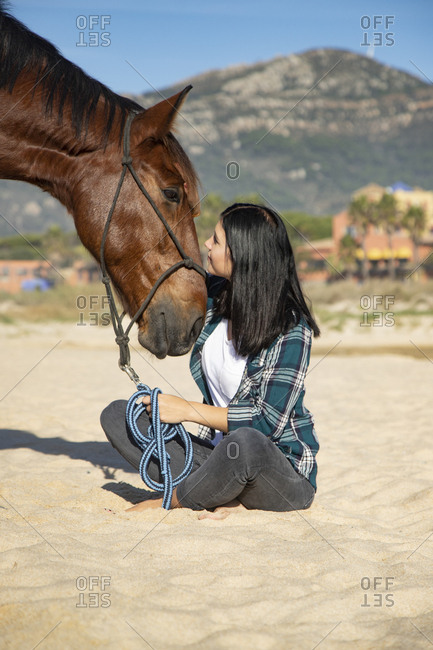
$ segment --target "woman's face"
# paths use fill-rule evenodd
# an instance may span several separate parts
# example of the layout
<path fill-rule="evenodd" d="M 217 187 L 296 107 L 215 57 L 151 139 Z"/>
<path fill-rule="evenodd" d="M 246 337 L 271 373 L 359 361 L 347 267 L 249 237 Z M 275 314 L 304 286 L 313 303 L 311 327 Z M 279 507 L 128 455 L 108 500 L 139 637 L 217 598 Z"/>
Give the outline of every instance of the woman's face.
<path fill-rule="evenodd" d="M 214 275 L 228 279 L 230 279 L 232 273 L 233 265 L 230 253 L 226 245 L 226 240 L 225 233 L 220 220 L 217 224 L 213 235 L 204 243 L 209 252 L 207 260 L 208 260 L 207 268 L 208 272 Z"/>

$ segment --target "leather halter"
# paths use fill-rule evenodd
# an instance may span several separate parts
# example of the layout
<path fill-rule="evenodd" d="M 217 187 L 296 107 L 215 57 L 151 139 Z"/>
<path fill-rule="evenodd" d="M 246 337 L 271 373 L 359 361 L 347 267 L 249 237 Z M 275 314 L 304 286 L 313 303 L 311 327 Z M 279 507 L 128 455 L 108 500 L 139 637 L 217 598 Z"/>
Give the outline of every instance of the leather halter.
<path fill-rule="evenodd" d="M 100 247 L 100 263 L 102 275 L 101 279 L 105 286 L 109 304 L 112 324 L 116 336 L 115 340 L 119 347 L 119 367 L 128 374 L 129 378 L 137 385 L 140 381 L 138 375 L 130 365 L 129 333 L 133 325 L 141 317 L 160 285 L 173 273 L 183 267 L 194 270 L 206 278 L 206 271 L 185 253 L 181 244 L 155 203 L 143 185 L 133 166 L 130 150 L 130 128 L 136 113 L 130 112 L 127 117 L 124 129 L 123 140 L 123 146 L 122 171 L 108 216 L 105 224 Z M 164 271 L 155 283 L 145 300 L 132 318 L 128 326 L 124 330 L 122 322 L 126 312 L 119 313 L 116 307 L 112 289 L 105 261 L 105 245 L 109 228 L 115 208 L 126 174 L 128 169 L 139 188 L 164 226 L 168 234 L 175 245 L 182 259 Z"/>

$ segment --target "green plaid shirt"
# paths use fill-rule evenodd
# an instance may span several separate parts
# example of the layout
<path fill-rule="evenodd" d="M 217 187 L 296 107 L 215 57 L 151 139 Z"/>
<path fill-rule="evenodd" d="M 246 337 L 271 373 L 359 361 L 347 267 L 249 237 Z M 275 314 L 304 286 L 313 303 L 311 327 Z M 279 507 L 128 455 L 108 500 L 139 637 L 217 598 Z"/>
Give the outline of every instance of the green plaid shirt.
<path fill-rule="evenodd" d="M 303 403 L 305 393 L 304 382 L 309 363 L 312 336 L 312 332 L 306 322 L 302 321 L 286 334 L 281 334 L 268 348 L 263 350 L 256 356 L 249 356 L 239 388 L 228 406 L 228 421 L 229 433 L 241 427 L 251 427 L 260 431 L 274 442 L 289 460 L 298 473 L 306 477 L 316 490 L 317 463 L 315 458 L 319 448 L 318 440 L 315 433 L 313 416 L 305 407 Z M 222 319 L 213 315 L 213 300 L 209 298 L 205 324 L 191 354 L 190 367 L 192 375 L 203 395 L 205 403 L 213 404 L 203 371 L 201 360 L 204 343 Z M 214 433 L 210 427 L 200 426 L 197 436 L 212 440 Z"/>

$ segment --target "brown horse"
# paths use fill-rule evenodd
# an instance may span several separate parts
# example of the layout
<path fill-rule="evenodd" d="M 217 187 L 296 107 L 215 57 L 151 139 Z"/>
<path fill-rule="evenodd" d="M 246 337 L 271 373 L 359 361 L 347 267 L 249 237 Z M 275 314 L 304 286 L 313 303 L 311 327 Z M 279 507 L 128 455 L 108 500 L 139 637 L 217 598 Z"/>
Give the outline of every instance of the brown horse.
<path fill-rule="evenodd" d="M 85 247 L 99 260 L 101 237 L 121 172 L 122 136 L 126 118 L 131 112 L 136 113 L 131 125 L 130 148 L 133 164 L 141 181 L 177 237 L 187 255 L 200 262 L 199 248 L 193 219 L 200 212 L 196 176 L 190 161 L 170 130 L 189 88 L 146 110 L 131 100 L 117 95 L 61 56 L 52 44 L 33 33 L 6 12 L 0 3 L 0 178 L 25 181 L 38 186 L 59 200 L 73 216 L 78 234 Z M 127 174 L 114 212 L 105 246 L 105 263 L 127 314 L 135 314 L 160 275 L 179 260 L 179 253 L 152 208 L 142 195 L 131 175 Z M 189 350 L 202 327 L 206 295 L 204 280 L 196 271 L 183 268 L 169 276 L 157 290 L 147 309 L 138 321 L 140 344 L 159 357 L 181 355 Z"/>

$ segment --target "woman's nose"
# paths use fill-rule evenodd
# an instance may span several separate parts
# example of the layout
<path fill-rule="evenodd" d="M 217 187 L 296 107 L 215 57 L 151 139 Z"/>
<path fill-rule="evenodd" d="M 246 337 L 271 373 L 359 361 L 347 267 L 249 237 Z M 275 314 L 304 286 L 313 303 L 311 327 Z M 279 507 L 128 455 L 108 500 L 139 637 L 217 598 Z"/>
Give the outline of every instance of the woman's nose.
<path fill-rule="evenodd" d="M 210 251 L 211 249 L 211 238 L 210 238 L 204 242 L 206 243 L 204 244 L 206 248 Z"/>

